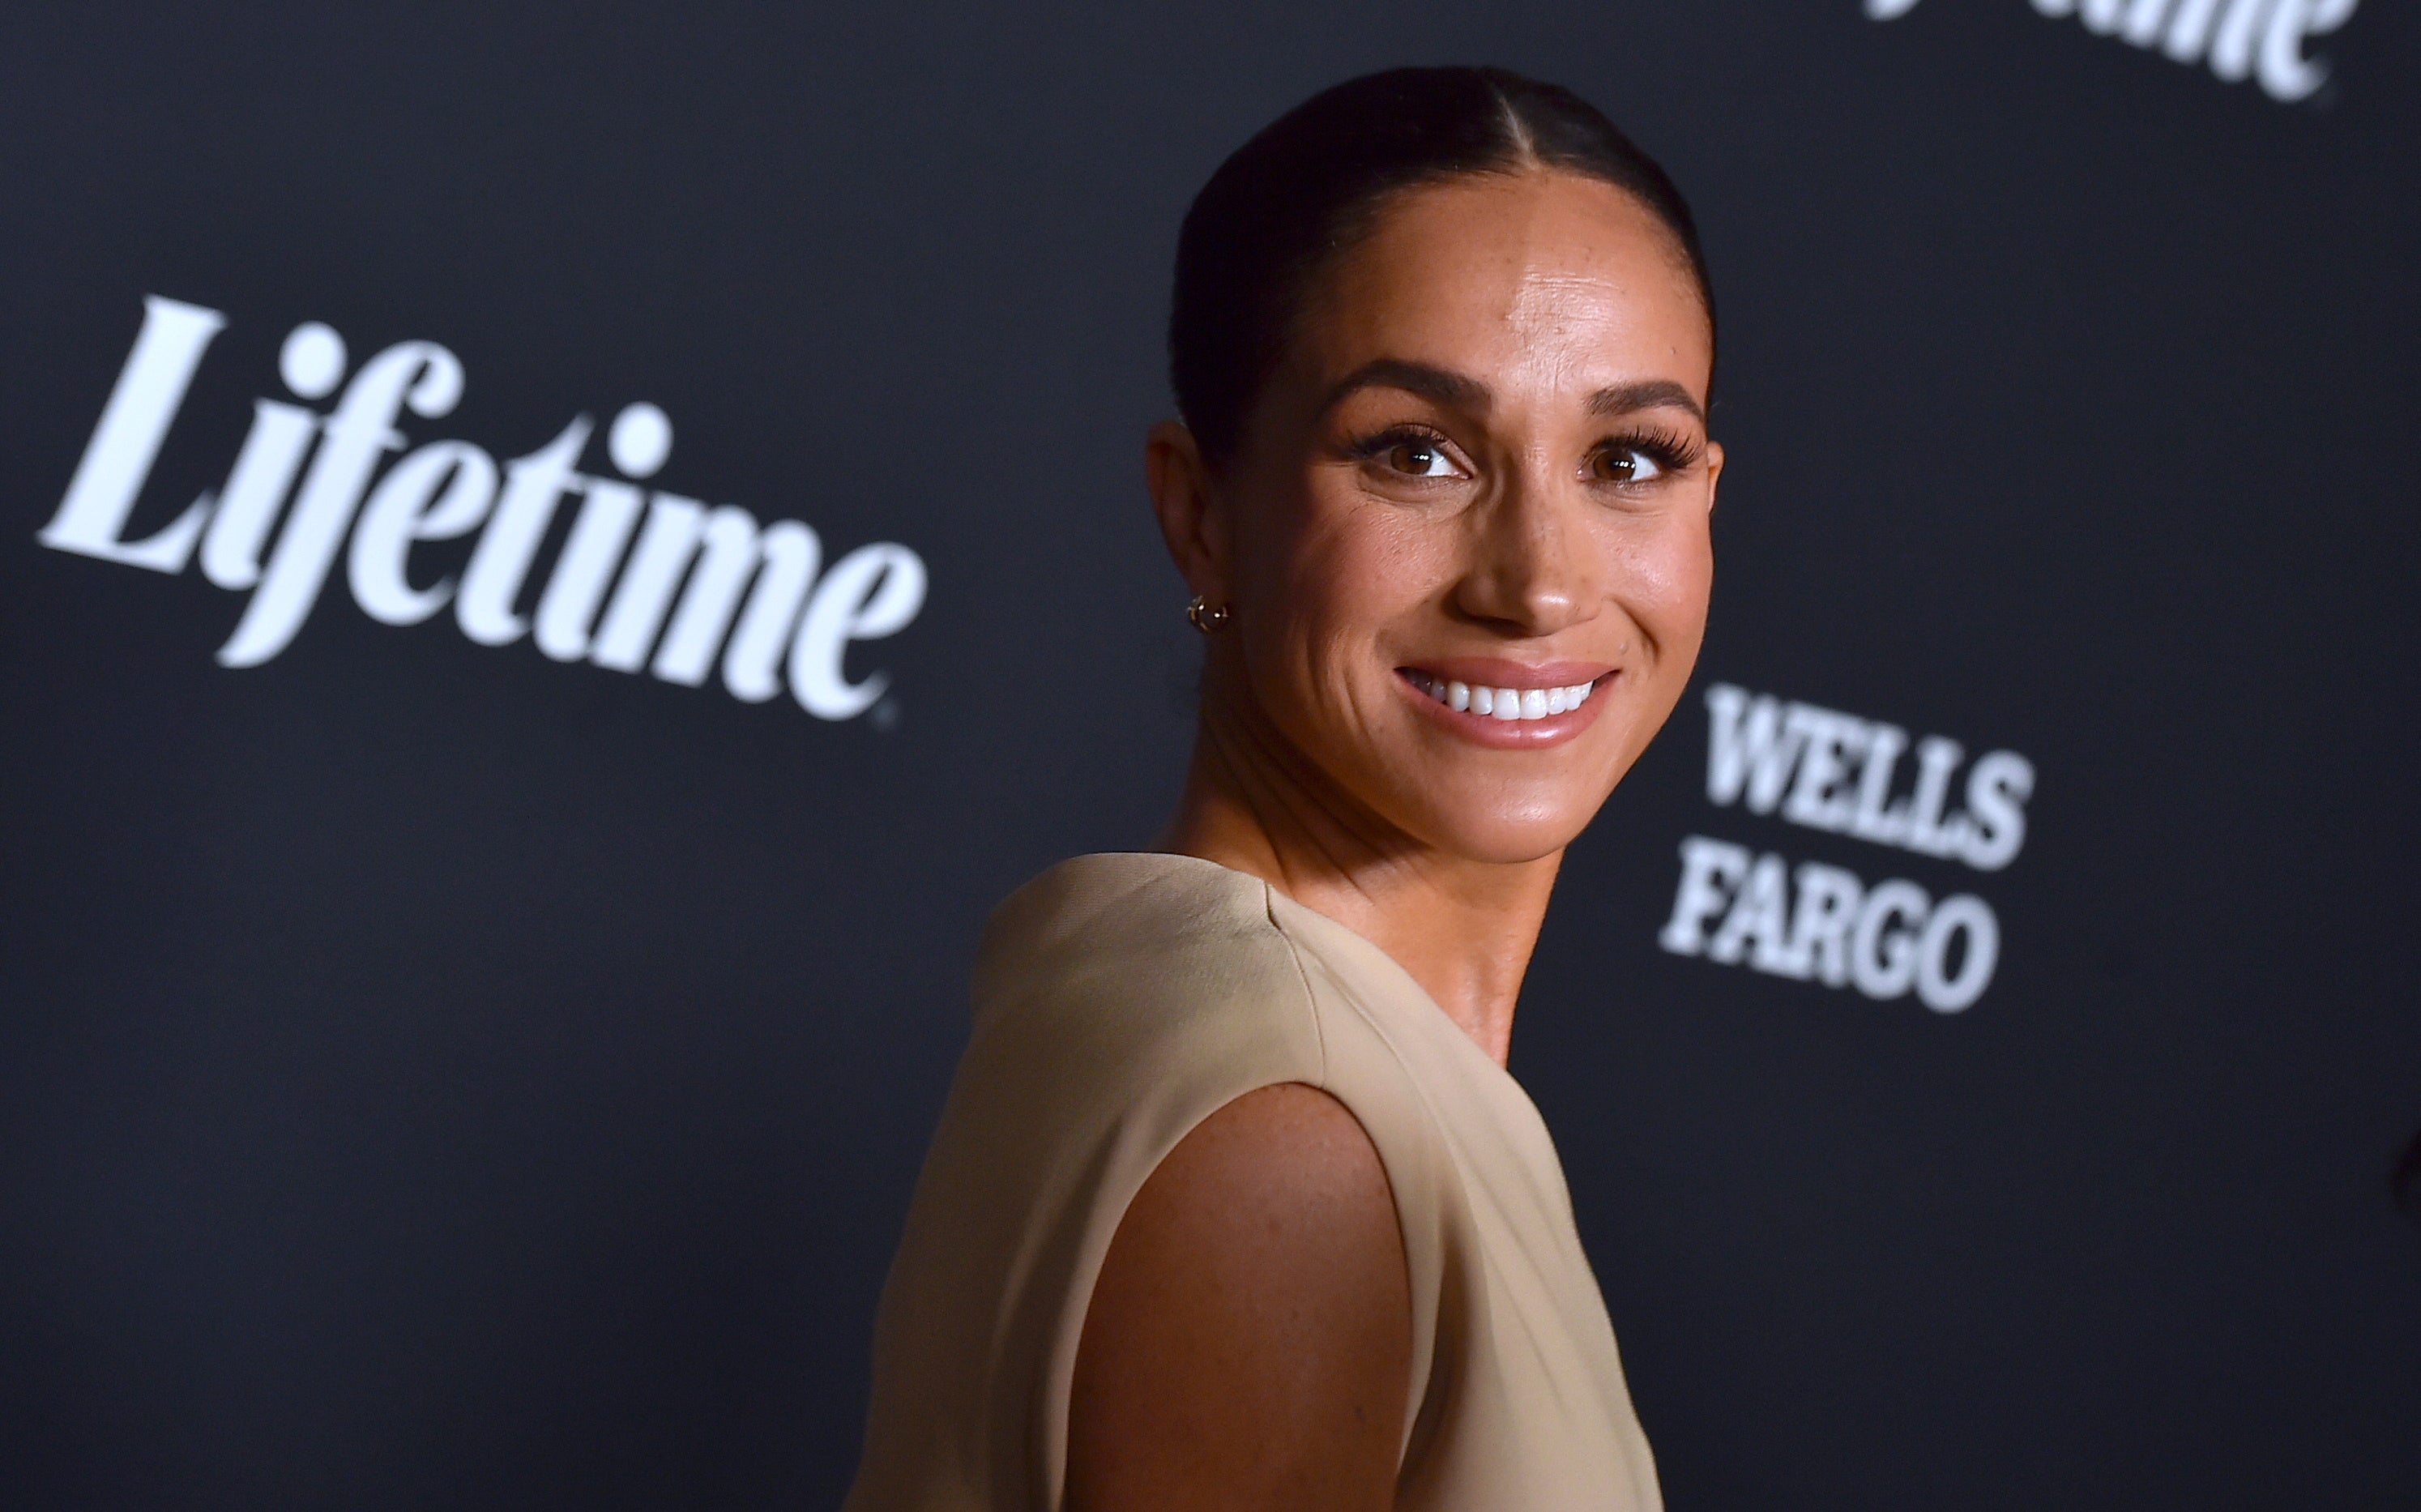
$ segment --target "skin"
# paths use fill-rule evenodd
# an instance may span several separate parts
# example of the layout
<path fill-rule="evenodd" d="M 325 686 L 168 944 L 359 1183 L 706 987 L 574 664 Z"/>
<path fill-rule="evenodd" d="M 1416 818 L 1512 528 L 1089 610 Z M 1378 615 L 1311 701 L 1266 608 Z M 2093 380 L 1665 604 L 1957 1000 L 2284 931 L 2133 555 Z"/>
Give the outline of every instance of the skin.
<path fill-rule="evenodd" d="M 1705 436 L 1712 332 L 1673 236 L 1628 194 L 1591 179 L 1535 167 L 1410 190 L 1386 205 L 1371 233 L 1316 277 L 1234 455 L 1212 461 L 1179 424 L 1157 427 L 1147 444 L 1148 480 L 1169 549 L 1191 588 L 1231 616 L 1209 640 L 1199 732 L 1185 791 L 1163 848 L 1247 872 L 1378 943 L 1492 1060 L 1505 1063 L 1516 999 L 1563 854 L 1674 709 L 1700 647 L 1711 574 L 1709 524 L 1723 452 Z M 1067 1494 L 1077 1512 L 1225 1507 L 1389 1507 L 1411 1389 L 1411 1303 L 1394 1204 L 1374 1147 L 1348 1110 L 1318 1089 L 1288 1084 L 1237 1099 L 1188 1135 L 1149 1178 L 1120 1224 L 1090 1302 L 1071 1393 Z M 1508 687 L 1594 682 L 1580 711 L 1531 725 L 1448 713 L 1415 683 L 1429 677 Z"/>

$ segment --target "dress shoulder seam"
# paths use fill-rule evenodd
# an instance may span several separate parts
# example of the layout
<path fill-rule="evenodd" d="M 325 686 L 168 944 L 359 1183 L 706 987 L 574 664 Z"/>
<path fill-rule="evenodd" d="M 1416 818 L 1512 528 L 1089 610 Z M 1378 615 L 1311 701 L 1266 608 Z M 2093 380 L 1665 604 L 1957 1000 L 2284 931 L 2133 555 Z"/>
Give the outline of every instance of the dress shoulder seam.
<path fill-rule="evenodd" d="M 1274 903 L 1274 888 L 1263 881 L 1263 913 L 1273 930 L 1285 947 L 1304 993 L 1304 1009 L 1310 1021 L 1319 1055 L 1319 1088 L 1324 1092 L 1330 1091 L 1330 1064 L 1325 1030 L 1319 1009 L 1316 992 L 1311 983 L 1302 946 L 1277 918 Z"/>
<path fill-rule="evenodd" d="M 1339 993 L 1344 1008 L 1377 1040 L 1429 1127 L 1442 1134 L 1451 1121 L 1438 1103 L 1426 1081 L 1416 1074 L 1394 1029 L 1371 1010 L 1358 992 L 1349 990 Z M 1304 947 L 1273 911 L 1272 921 L 1287 943 L 1300 971 L 1304 971 L 1303 959 Z M 1320 1037 L 1323 1078 L 1327 1077 L 1328 1060 L 1325 1028 L 1315 1006 L 1315 1024 Z"/>

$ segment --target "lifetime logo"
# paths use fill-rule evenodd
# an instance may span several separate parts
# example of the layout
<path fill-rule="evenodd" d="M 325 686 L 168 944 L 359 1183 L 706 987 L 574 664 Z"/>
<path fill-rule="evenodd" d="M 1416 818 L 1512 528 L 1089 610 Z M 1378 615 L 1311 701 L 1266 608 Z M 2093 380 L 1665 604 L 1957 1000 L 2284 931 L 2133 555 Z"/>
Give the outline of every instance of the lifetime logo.
<path fill-rule="evenodd" d="M 502 647 L 530 633 L 544 655 L 696 687 L 716 668 L 732 696 L 761 703 L 787 687 L 801 707 L 823 720 L 848 720 L 874 707 L 889 685 L 886 672 L 850 682 L 842 664 L 850 644 L 893 635 L 912 623 L 926 600 L 927 569 L 914 551 L 892 541 L 859 546 L 822 570 L 818 534 L 795 520 L 761 525 L 747 510 L 636 487 L 663 468 L 672 447 L 671 421 L 652 403 L 628 404 L 610 425 L 606 451 L 617 478 L 578 473 L 593 423 L 581 414 L 538 450 L 500 464 L 483 448 L 461 440 L 432 441 L 404 454 L 372 483 L 381 462 L 408 444 L 395 425 L 405 410 L 427 420 L 449 414 L 464 392 L 463 366 L 443 345 L 414 339 L 375 353 L 346 382 L 347 344 L 323 322 L 298 324 L 281 346 L 279 375 L 294 397 L 311 402 L 344 390 L 329 413 L 263 397 L 223 488 L 199 496 L 170 523 L 140 541 L 124 539 L 126 526 L 208 347 L 227 322 L 222 312 L 150 295 L 140 330 L 56 513 L 37 536 L 45 547 L 174 575 L 198 555 L 208 581 L 251 597 L 217 660 L 232 669 L 262 665 L 289 646 L 312 610 L 341 552 L 354 600 L 371 618 L 396 627 L 420 624 L 451 603 L 458 627 L 476 644 Z M 481 531 L 461 575 L 415 587 L 408 567 L 415 544 L 459 538 Z M 530 616 L 516 608 L 562 502 L 575 496 L 582 504 Z"/>
<path fill-rule="evenodd" d="M 2300 101 L 2318 92 L 2329 74 L 2326 61 L 2305 55 L 2308 39 L 2339 30 L 2354 14 L 2360 0 L 2030 0 L 2037 12 L 2056 20 L 2077 15 L 2090 33 L 2117 38 L 2140 49 L 2157 49 L 2172 60 L 2188 65 L 2206 64 L 2216 77 L 2231 84 L 2254 77 L 2265 93 L 2281 101 Z M 1898 19 L 1914 8 L 1919 0 L 1866 0 L 1866 14 L 1879 22 Z"/>

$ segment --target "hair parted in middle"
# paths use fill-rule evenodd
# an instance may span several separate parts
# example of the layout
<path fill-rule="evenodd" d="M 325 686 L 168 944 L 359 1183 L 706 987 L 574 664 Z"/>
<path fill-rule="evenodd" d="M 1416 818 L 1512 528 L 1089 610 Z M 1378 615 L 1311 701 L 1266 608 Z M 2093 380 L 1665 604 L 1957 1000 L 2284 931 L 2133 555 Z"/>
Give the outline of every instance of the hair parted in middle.
<path fill-rule="evenodd" d="M 1599 179 L 1632 195 L 1671 232 L 1713 325 L 1712 287 L 1691 210 L 1667 174 L 1601 113 L 1571 91 L 1494 67 L 1401 68 L 1355 78 L 1320 92 L 1257 133 L 1219 166 L 1194 200 L 1179 233 L 1168 335 L 1171 381 L 1179 413 L 1214 467 L 1233 455 L 1260 388 L 1279 363 L 1304 290 L 1323 267 L 1370 230 L 1384 201 L 1399 192 L 1460 177 L 1554 168 Z"/>

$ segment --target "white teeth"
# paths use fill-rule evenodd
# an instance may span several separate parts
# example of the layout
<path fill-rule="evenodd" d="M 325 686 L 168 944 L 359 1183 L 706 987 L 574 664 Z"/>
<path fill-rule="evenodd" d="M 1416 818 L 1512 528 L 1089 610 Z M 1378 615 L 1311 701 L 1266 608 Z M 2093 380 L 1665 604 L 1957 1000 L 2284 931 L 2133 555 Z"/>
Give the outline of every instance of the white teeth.
<path fill-rule="evenodd" d="M 1594 680 L 1554 689 L 1512 689 L 1466 684 L 1414 674 L 1415 683 L 1429 696 L 1453 709 L 1505 721 L 1533 721 L 1577 709 L 1594 691 Z"/>

